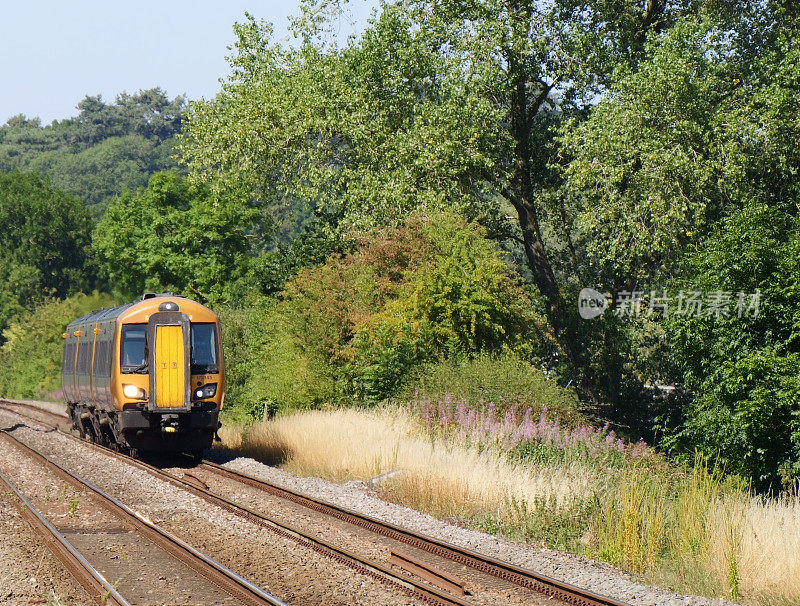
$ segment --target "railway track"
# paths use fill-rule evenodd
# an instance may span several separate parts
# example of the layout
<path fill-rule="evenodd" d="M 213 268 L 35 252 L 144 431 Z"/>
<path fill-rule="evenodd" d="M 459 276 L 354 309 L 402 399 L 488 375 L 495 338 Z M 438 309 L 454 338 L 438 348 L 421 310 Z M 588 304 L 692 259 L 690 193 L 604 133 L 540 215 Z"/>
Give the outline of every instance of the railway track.
<path fill-rule="evenodd" d="M 379 562 L 362 557 L 346 549 L 337 546 L 315 535 L 266 514 L 236 503 L 204 488 L 195 481 L 173 475 L 143 461 L 129 457 L 107 447 L 80 439 L 63 430 L 66 417 L 28 404 L 20 404 L 20 408 L 41 417 L 50 418 L 50 424 L 35 417 L 28 417 L 41 423 L 48 424 L 69 438 L 102 451 L 109 456 L 119 459 L 193 494 L 229 512 L 277 534 L 295 541 L 366 575 L 389 584 L 408 595 L 425 603 L 441 606 L 471 606 L 470 602 L 420 580 L 398 573 Z M 0 408 L 14 412 L 20 413 L 16 402 L 0 401 Z M 435 577 L 439 577 L 439 571 L 427 569 L 427 573 Z"/>
<path fill-rule="evenodd" d="M 125 529 L 132 530 L 167 557 L 149 556 L 169 565 L 170 560 L 179 562 L 204 578 L 236 603 L 248 606 L 284 606 L 284 603 L 160 527 L 104 491 L 3 430 L 0 434 L 0 439 L 43 468 L 58 476 L 68 485 L 76 490 L 88 492 L 97 504 L 118 520 Z M 101 604 L 113 603 L 123 606 L 130 603 L 120 593 L 67 539 L 64 532 L 60 531 L 42 515 L 12 482 L 3 474 L 2 479 L 17 496 L 27 511 L 26 516 L 32 521 L 35 529 L 46 537 L 55 554 L 95 601 Z"/>
<path fill-rule="evenodd" d="M 15 494 L 17 508 L 23 518 L 27 519 L 29 523 L 64 567 L 95 602 L 115 606 L 129 606 L 129 604 L 105 578 L 67 539 L 64 535 L 55 528 L 4 474 L 0 471 L 0 479 L 8 491 Z"/>
<path fill-rule="evenodd" d="M 292 502 L 314 511 L 365 529 L 376 534 L 407 545 L 445 560 L 457 563 L 490 576 L 571 604 L 582 606 L 627 606 L 622 602 L 485 555 L 378 519 L 277 485 L 230 469 L 204 459 L 197 468 L 263 491 L 269 494 Z"/>
<path fill-rule="evenodd" d="M 395 542 L 401 543 L 446 562 L 456 563 L 502 583 L 523 588 L 571 604 L 583 606 L 625 606 L 624 603 L 485 555 L 377 519 L 224 467 L 204 460 L 195 469 L 245 485 L 327 517 L 350 524 Z M 468 603 L 448 592 L 459 593 L 459 581 L 436 567 L 402 553 L 393 553 L 390 562 L 429 582 L 420 585 L 405 575 L 399 577 L 384 566 L 375 562 L 359 562 L 362 558 L 334 546 L 319 538 L 265 514 L 235 503 L 216 493 L 209 491 L 202 481 L 189 473 L 180 478 L 138 460 L 127 457 L 102 446 L 94 445 L 109 453 L 183 488 L 234 513 L 277 532 L 286 533 L 297 540 L 309 542 L 309 546 L 354 567 L 361 565 L 367 574 L 402 585 L 411 582 L 404 587 L 412 595 L 428 603 L 441 604 L 464 604 Z M 50 419 L 52 423 L 63 426 L 66 417 L 25 404 L 24 408 Z M 447 589 L 447 592 L 433 591 L 428 583 Z"/>

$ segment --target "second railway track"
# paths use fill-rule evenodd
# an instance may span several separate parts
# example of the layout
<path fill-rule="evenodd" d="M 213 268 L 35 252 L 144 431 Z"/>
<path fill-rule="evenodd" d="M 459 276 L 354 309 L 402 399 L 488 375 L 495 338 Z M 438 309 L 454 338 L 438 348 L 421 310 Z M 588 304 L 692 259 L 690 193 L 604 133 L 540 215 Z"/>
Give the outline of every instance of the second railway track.
<path fill-rule="evenodd" d="M 93 446 L 181 487 L 229 511 L 276 532 L 285 534 L 352 567 L 361 566 L 367 574 L 402 586 L 410 594 L 426 602 L 440 604 L 467 604 L 464 600 L 448 592 L 435 589 L 428 583 L 418 583 L 412 576 L 395 574 L 389 567 L 373 561 L 364 561 L 356 555 L 278 519 L 232 501 L 217 492 L 209 491 L 204 479 L 217 478 L 256 490 L 347 526 L 355 527 L 379 537 L 393 552 L 391 562 L 436 585 L 458 594 L 463 585 L 458 587 L 459 579 L 446 571 L 460 571 L 476 584 L 508 594 L 509 588 L 519 595 L 516 603 L 533 603 L 547 598 L 584 606 L 625 606 L 621 602 L 482 554 L 374 518 L 224 467 L 205 460 L 181 477 L 98 445 Z M 64 429 L 68 422 L 63 416 L 23 403 L 22 407 L 36 420 Z M 398 544 L 406 553 L 397 548 Z"/>
<path fill-rule="evenodd" d="M 69 561 L 68 568 L 97 603 L 125 604 L 148 601 L 155 604 L 170 597 L 170 602 L 198 603 L 198 592 L 203 593 L 199 603 L 214 604 L 239 604 L 255 606 L 283 606 L 282 602 L 152 522 L 107 493 L 5 431 L 0 431 L 0 439 L 48 474 L 52 473 L 64 483 L 62 490 L 75 491 L 85 501 L 81 508 L 87 512 L 80 524 L 62 513 L 51 516 L 59 523 L 53 524 L 33 506 L 30 499 L 3 474 L 2 479 L 33 514 L 37 528 L 58 544 L 57 556 L 64 562 Z M 144 576 L 120 581 L 125 588 L 117 587 L 98 572 L 98 565 L 110 566 L 109 558 L 120 561 L 120 567 Z M 154 582 L 169 579 L 174 586 L 165 583 L 160 596 L 151 597 Z M 125 593 L 134 595 L 136 599 L 125 599 Z M 50 498 L 39 498 L 45 504 L 51 503 Z M 69 501 L 77 509 L 78 498 Z M 114 552 L 110 557 L 105 552 L 110 550 Z M 184 592 L 195 595 L 174 595 Z M 81 552 L 92 553 L 85 557 Z M 83 543 L 77 547 L 74 542 Z"/>
<path fill-rule="evenodd" d="M 100 450 L 107 455 L 139 468 L 186 491 L 190 492 L 209 502 L 233 514 L 335 560 L 366 575 L 390 585 L 401 593 L 425 603 L 446 606 L 470 606 L 470 602 L 436 588 L 423 581 L 397 572 L 379 562 L 362 557 L 312 534 L 263 513 L 251 509 L 204 489 L 195 482 L 173 475 L 145 462 L 129 457 L 107 447 L 83 440 L 63 431 L 65 418 L 53 412 L 45 411 L 27 404 L 23 404 L 19 407 L 34 415 L 29 418 L 59 429 L 63 435 L 78 441 L 82 444 Z M 19 413 L 17 403 L 2 402 L 0 408 Z M 43 421 L 41 417 L 45 417 L 49 421 Z"/>

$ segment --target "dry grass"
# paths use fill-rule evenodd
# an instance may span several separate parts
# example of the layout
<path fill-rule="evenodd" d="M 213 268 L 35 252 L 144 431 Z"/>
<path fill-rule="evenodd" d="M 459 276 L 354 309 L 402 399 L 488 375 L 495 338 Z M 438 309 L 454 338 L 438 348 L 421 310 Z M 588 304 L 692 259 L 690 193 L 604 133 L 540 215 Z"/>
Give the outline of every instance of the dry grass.
<path fill-rule="evenodd" d="M 357 479 L 366 481 L 381 474 L 401 470 L 384 484 L 395 500 L 443 515 L 470 517 L 481 511 L 497 509 L 498 505 L 510 500 L 533 502 L 545 500 L 566 506 L 576 499 L 589 494 L 593 486 L 592 476 L 583 469 L 524 466 L 511 464 L 501 455 L 493 451 L 478 452 L 472 449 L 428 438 L 421 433 L 419 427 L 404 410 L 394 409 L 371 411 L 343 409 L 342 410 L 301 412 L 249 427 L 246 431 L 228 430 L 221 435 L 225 446 L 264 460 L 283 461 L 285 468 L 296 474 L 317 476 L 339 482 Z"/>
<path fill-rule="evenodd" d="M 748 499 L 728 499 L 715 505 L 711 512 L 708 527 L 708 542 L 707 565 L 717 579 L 728 586 L 729 590 L 734 587 L 739 595 L 752 598 L 766 604 L 800 604 L 800 499 L 795 495 L 770 499 L 762 497 L 755 497 Z"/>
<path fill-rule="evenodd" d="M 407 412 L 401 409 L 350 410 L 300 412 L 243 429 L 226 427 L 221 433 L 226 448 L 275 464 L 297 474 L 318 476 L 334 481 L 367 480 L 388 472 L 401 470 L 382 485 L 383 494 L 394 501 L 442 517 L 463 518 L 491 531 L 508 532 L 510 523 L 520 527 L 548 527 L 553 536 L 583 536 L 582 543 L 572 542 L 573 548 L 679 590 L 773 606 L 800 603 L 800 499 L 796 496 L 775 498 L 751 497 L 744 491 L 724 484 L 719 475 L 700 465 L 688 474 L 673 473 L 669 478 L 660 477 L 647 468 L 632 468 L 611 474 L 592 466 L 515 464 L 495 450 L 483 451 L 427 437 Z M 592 502 L 598 503 L 594 509 L 585 509 Z"/>

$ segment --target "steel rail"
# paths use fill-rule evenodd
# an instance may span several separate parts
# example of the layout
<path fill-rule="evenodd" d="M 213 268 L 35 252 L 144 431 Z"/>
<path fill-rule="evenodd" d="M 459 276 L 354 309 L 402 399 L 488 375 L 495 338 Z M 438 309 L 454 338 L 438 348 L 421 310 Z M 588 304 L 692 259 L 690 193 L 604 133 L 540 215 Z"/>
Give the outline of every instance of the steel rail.
<path fill-rule="evenodd" d="M 200 468 L 264 491 L 272 495 L 298 504 L 310 509 L 369 530 L 377 534 L 399 541 L 448 560 L 454 561 L 493 576 L 578 606 L 628 606 L 626 603 L 497 559 L 378 519 L 274 484 L 230 469 L 205 460 L 198 467 Z"/>
<path fill-rule="evenodd" d="M 4 409 L 19 413 L 19 411 L 15 408 L 23 408 L 46 416 L 53 417 L 59 422 L 66 423 L 72 423 L 70 418 L 67 414 L 62 415 L 46 409 L 35 406 L 26 402 L 4 399 L 0 398 L 0 409 Z"/>
<path fill-rule="evenodd" d="M 17 499 L 15 503 L 22 516 L 27 519 L 32 528 L 43 538 L 46 545 L 64 567 L 93 600 L 101 605 L 131 606 L 129 602 L 124 599 L 117 591 L 85 558 L 30 502 L 12 482 L 0 471 L 0 478 L 12 492 L 16 494 Z"/>
<path fill-rule="evenodd" d="M 201 481 L 190 474 L 185 475 L 190 479 L 180 478 L 139 460 L 131 458 L 103 446 L 90 443 L 94 446 L 102 449 L 111 456 L 123 459 L 126 463 L 134 465 L 199 497 L 255 524 L 294 541 L 331 558 L 375 579 L 389 583 L 404 591 L 409 595 L 427 603 L 445 606 L 471 606 L 469 602 L 408 577 L 398 575 L 388 567 L 380 563 L 333 544 L 293 525 L 228 499 L 201 486 Z"/>
<path fill-rule="evenodd" d="M 471 603 L 413 578 L 397 574 L 389 567 L 339 547 L 319 537 L 273 517 L 232 501 L 201 486 L 199 481 L 189 474 L 187 478 L 179 478 L 145 462 L 128 456 L 100 444 L 78 438 L 55 427 L 61 434 L 141 469 L 184 490 L 191 492 L 199 497 L 257 525 L 333 559 L 361 573 L 394 586 L 408 595 L 425 603 L 441 606 L 471 606 Z M 426 578 L 424 572 L 421 577 Z"/>
<path fill-rule="evenodd" d="M 285 606 L 285 604 L 246 579 L 242 577 L 167 531 L 96 486 L 65 468 L 42 453 L 2 430 L 0 436 L 59 475 L 68 483 L 88 490 L 100 498 L 107 510 L 134 528 L 142 535 L 203 576 L 224 591 L 244 604 L 255 606 Z"/>
<path fill-rule="evenodd" d="M 407 577 L 398 575 L 388 567 L 380 563 L 358 555 L 351 551 L 337 546 L 315 535 L 266 514 L 230 500 L 201 486 L 199 480 L 190 474 L 180 478 L 139 460 L 127 456 L 101 445 L 90 442 L 85 442 L 96 448 L 101 449 L 112 457 L 118 458 L 199 497 L 257 525 L 333 559 L 363 574 L 395 586 L 409 595 L 427 603 L 443 606 L 472 606 L 468 602 Z"/>

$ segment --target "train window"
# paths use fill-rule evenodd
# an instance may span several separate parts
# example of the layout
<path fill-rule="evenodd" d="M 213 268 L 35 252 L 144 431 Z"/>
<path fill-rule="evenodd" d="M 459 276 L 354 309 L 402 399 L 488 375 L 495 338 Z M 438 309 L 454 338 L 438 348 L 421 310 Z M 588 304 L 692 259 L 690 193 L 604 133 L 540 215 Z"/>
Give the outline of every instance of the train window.
<path fill-rule="evenodd" d="M 120 361 L 122 373 L 147 373 L 147 353 L 146 340 L 147 326 L 143 324 L 129 324 L 122 326 L 121 347 Z"/>
<path fill-rule="evenodd" d="M 85 337 L 77 343 L 78 350 L 76 374 L 83 375 L 88 375 L 91 368 L 92 342 Z M 81 327 L 81 332 L 85 334 L 86 330 L 86 327 Z"/>
<path fill-rule="evenodd" d="M 62 370 L 62 374 L 69 374 L 73 372 L 74 366 L 75 346 L 73 342 L 69 341 L 65 344 Z"/>
<path fill-rule="evenodd" d="M 110 363 L 111 341 L 107 340 L 98 340 L 95 345 L 95 353 L 93 367 L 93 374 L 97 377 L 105 377 L 110 376 Z"/>
<path fill-rule="evenodd" d="M 219 371 L 217 359 L 217 344 L 216 325 L 213 323 L 191 323 L 191 365 L 193 371 L 202 372 L 210 372 L 215 373 Z"/>

